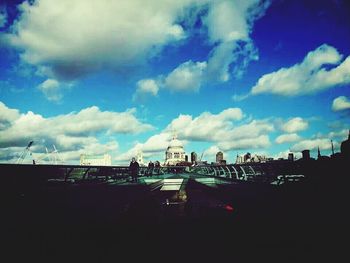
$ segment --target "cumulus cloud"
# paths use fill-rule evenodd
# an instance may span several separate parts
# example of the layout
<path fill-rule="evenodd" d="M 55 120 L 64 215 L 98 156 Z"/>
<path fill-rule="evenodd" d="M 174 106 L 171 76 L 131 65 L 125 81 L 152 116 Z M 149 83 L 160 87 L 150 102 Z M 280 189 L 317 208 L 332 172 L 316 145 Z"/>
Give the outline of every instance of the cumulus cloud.
<path fill-rule="evenodd" d="M 302 131 L 308 128 L 308 122 L 300 117 L 296 117 L 291 119 L 285 123 L 280 127 L 282 131 L 289 133 L 293 133 L 295 132 Z"/>
<path fill-rule="evenodd" d="M 198 91 L 201 85 L 204 71 L 205 71 L 207 64 L 206 62 L 197 62 L 195 63 L 191 61 L 188 61 L 178 66 L 176 69 L 175 69 L 165 78 L 164 85 L 167 89 L 174 91 Z"/>
<path fill-rule="evenodd" d="M 49 0 L 37 0 L 32 4 L 26 1 L 19 5 L 20 17 L 12 26 L 12 31 L 8 36 L 10 43 L 22 50 L 22 59 L 30 64 L 48 67 L 56 79 L 63 80 L 70 80 L 78 78 L 86 74 L 104 69 L 111 69 L 119 71 L 126 71 L 128 67 L 142 64 L 149 58 L 159 53 L 164 46 L 182 39 L 186 37 L 186 33 L 183 28 L 178 22 L 183 19 L 184 9 L 199 4 L 200 1 L 194 0 L 165 1 L 149 0 L 146 5 L 143 0 L 99 1 L 88 1 L 80 0 L 74 1 L 64 0 L 53 3 Z"/>
<path fill-rule="evenodd" d="M 342 85 L 350 84 L 350 55 L 341 63 L 342 56 L 335 48 L 326 44 L 324 44 L 313 51 L 309 52 L 301 63 L 293 65 L 292 67 L 279 69 L 278 71 L 267 74 L 261 77 L 251 91 L 251 94 L 255 95 L 263 93 L 270 93 L 285 96 L 293 96 L 311 94 L 337 86 Z M 326 68 L 331 65 L 337 66 L 330 69 Z"/>
<path fill-rule="evenodd" d="M 224 110 L 218 114 L 213 114 L 209 112 L 205 112 L 198 116 L 194 118 L 190 115 L 185 115 L 181 114 L 175 119 L 167 126 L 166 130 L 171 131 L 176 131 L 179 137 L 183 139 L 195 141 L 216 141 L 221 139 L 223 135 L 227 135 L 229 131 L 233 128 L 233 121 L 237 121 L 243 119 L 243 112 L 238 108 L 229 108 Z"/>
<path fill-rule="evenodd" d="M 235 71 L 238 76 L 242 75 L 242 71 L 251 60 L 256 60 L 258 57 L 255 49 L 249 36 L 251 32 L 254 21 L 258 18 L 263 15 L 269 4 L 268 0 L 264 2 L 254 0 L 248 1 L 213 1 L 209 10 L 208 15 L 204 18 L 204 22 L 207 27 L 209 42 L 216 45 L 209 57 L 207 78 L 218 81 L 224 82 L 229 80 L 231 74 L 230 69 L 230 65 L 240 57 L 243 58 L 242 65 L 236 65 Z"/>
<path fill-rule="evenodd" d="M 282 158 L 284 159 L 288 159 L 290 153 L 293 153 L 294 159 L 298 159 L 302 158 L 302 153 L 300 152 L 293 152 L 288 150 L 286 151 L 280 152 L 274 155 L 273 158 L 276 159 Z"/>
<path fill-rule="evenodd" d="M 106 0 L 92 1 L 77 0 L 73 2 L 66 0 L 59 1 L 52 4 L 51 0 L 36 0 L 35 2 L 25 1 L 18 6 L 20 13 L 18 18 L 11 26 L 10 31 L 5 35 L 6 43 L 21 50 L 21 61 L 37 67 L 37 72 L 49 79 L 54 79 L 60 82 L 76 80 L 86 75 L 98 72 L 102 70 L 111 70 L 119 74 L 129 73 L 139 66 L 144 65 L 153 58 L 161 53 L 164 47 L 185 42 L 196 31 L 194 20 L 202 20 L 200 32 L 206 38 L 211 50 L 208 56 L 208 61 L 192 62 L 190 57 L 170 73 L 165 73 L 165 86 L 176 91 L 197 91 L 205 80 L 227 81 L 232 74 L 240 76 L 250 61 L 257 59 L 257 52 L 250 37 L 254 21 L 263 15 L 269 4 L 268 0 L 252 0 L 242 1 L 220 0 L 166 0 L 162 1 L 154 0 L 132 0 L 110 1 Z M 146 90 L 139 89 L 134 97 L 142 94 Z M 57 101 L 57 95 L 48 97 Z M 156 94 L 154 90 L 147 94 L 152 95 Z"/>
<path fill-rule="evenodd" d="M 53 79 L 48 79 L 46 80 L 38 86 L 38 89 L 43 92 L 43 93 L 49 101 L 56 101 L 56 102 L 61 100 L 63 96 L 61 92 L 61 89 L 60 84 L 57 80 Z"/>
<path fill-rule="evenodd" d="M 126 152 L 117 157 L 117 161 L 127 161 L 139 151 L 142 151 L 146 157 L 151 156 L 160 156 L 163 161 L 164 153 L 174 132 L 176 132 L 177 136 L 185 145 L 191 142 L 199 141 L 213 143 L 205 152 L 211 155 L 215 150 L 215 154 L 219 149 L 222 151 L 228 151 L 240 149 L 264 148 L 268 147 L 270 143 L 268 134 L 274 130 L 274 126 L 266 120 L 245 120 L 245 123 L 241 123 L 244 119 L 244 115 L 240 108 L 228 108 L 219 113 L 215 114 L 208 112 L 204 112 L 196 117 L 189 115 L 180 114 L 177 118 L 173 119 L 165 129 L 158 134 L 151 136 L 143 143 L 137 142 Z"/>
<path fill-rule="evenodd" d="M 159 85 L 155 80 L 151 79 L 144 79 L 137 82 L 137 87 L 136 91 L 133 96 L 133 101 L 141 101 L 145 99 L 150 96 L 157 96 L 159 89 Z"/>
<path fill-rule="evenodd" d="M 311 139 L 303 140 L 297 143 L 291 147 L 291 150 L 294 151 L 300 151 L 298 152 L 305 150 L 305 149 L 314 150 L 318 149 L 319 146 L 320 150 L 330 150 L 331 148 L 331 143 L 329 139 L 327 138 L 314 138 L 316 139 Z M 334 142 L 334 147 L 338 147 L 338 143 L 336 142 Z"/>
<path fill-rule="evenodd" d="M 56 145 L 58 149 L 62 150 L 62 154 L 68 154 L 76 157 L 83 153 L 99 153 L 98 149 L 118 149 L 118 142 L 110 141 L 101 144 L 97 138 L 99 134 L 103 134 L 111 136 L 115 134 L 134 134 L 151 130 L 153 126 L 140 122 L 135 116 L 135 108 L 124 112 L 102 111 L 96 106 L 84 109 L 76 113 L 74 112 L 64 115 L 47 118 L 29 111 L 29 112 L 20 114 L 17 110 L 8 108 L 4 103 L 0 103 L 1 120 L 0 139 L 0 151 L 5 152 L 14 147 L 25 147 L 29 141 L 34 141 L 36 145 L 41 145 L 38 150 L 44 151 L 44 145 Z"/>
<path fill-rule="evenodd" d="M 243 138 L 235 141 L 231 141 L 219 142 L 218 145 L 220 148 L 226 151 L 233 150 L 239 150 L 255 148 L 266 148 L 270 146 L 270 141 L 268 135 L 261 135 L 257 137 Z"/>
<path fill-rule="evenodd" d="M 152 156 L 153 158 L 157 157 L 161 157 L 159 159 L 163 160 L 165 151 L 167 148 L 172 137 L 171 133 L 166 131 L 162 131 L 161 133 L 153 135 L 147 139 L 144 143 L 138 142 L 133 145 L 129 150 L 124 153 L 118 155 L 115 159 L 117 161 L 123 163 L 130 161 L 131 158 L 136 156 L 138 152 L 142 152 L 145 159 Z"/>
<path fill-rule="evenodd" d="M 350 109 L 350 101 L 347 97 L 343 96 L 339 96 L 333 100 L 332 106 L 332 110 L 335 111 L 340 111 L 348 109 Z"/>
<path fill-rule="evenodd" d="M 4 103 L 0 101 L 0 130 L 1 130 L 7 127 L 7 125 L 9 125 L 15 120 L 19 118 L 20 114 L 18 110 L 16 109 L 11 109 L 7 107 Z"/>
<path fill-rule="evenodd" d="M 279 144 L 290 142 L 294 142 L 300 140 L 300 135 L 299 137 L 296 133 L 293 133 L 289 134 L 283 134 L 279 136 L 275 139 L 275 142 Z"/>
<path fill-rule="evenodd" d="M 204 82 L 208 81 L 221 82 L 227 82 L 232 74 L 237 78 L 241 77 L 250 61 L 258 59 L 257 51 L 252 41 L 249 36 L 251 32 L 254 21 L 258 18 L 263 15 L 270 2 L 268 1 L 251 0 L 247 1 L 239 1 L 220 0 L 216 1 L 207 1 L 209 5 L 203 5 L 204 8 L 208 8 L 206 15 L 202 17 L 203 24 L 207 32 L 208 43 L 212 48 L 208 56 L 208 61 L 194 62 L 190 60 L 179 65 L 165 77 L 164 87 L 174 91 L 198 91 Z M 236 65 L 232 68 L 233 61 Z"/>

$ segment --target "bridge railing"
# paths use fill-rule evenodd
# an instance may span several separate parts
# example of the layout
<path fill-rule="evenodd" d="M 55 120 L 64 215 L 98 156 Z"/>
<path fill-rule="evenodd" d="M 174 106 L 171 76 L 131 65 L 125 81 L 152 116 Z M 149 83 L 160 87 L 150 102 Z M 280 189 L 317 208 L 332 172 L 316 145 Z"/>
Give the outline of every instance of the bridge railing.
<path fill-rule="evenodd" d="M 18 178 L 21 180 L 26 180 L 30 178 L 37 180 L 65 181 L 108 180 L 127 180 L 130 176 L 128 166 L 91 166 L 69 165 L 42 165 L 20 164 L 0 164 L 0 174 L 4 176 L 10 175 L 14 178 Z M 195 166 L 162 166 L 158 168 L 153 168 L 152 175 L 187 173 L 200 176 L 210 176 L 230 180 L 253 181 L 271 182 L 278 179 L 278 176 L 285 175 L 301 174 L 292 163 L 283 163 L 258 163 L 256 164 L 252 163 L 250 164 L 207 165 Z M 146 176 L 150 175 L 150 171 L 147 167 L 141 166 L 139 170 L 139 176 Z"/>

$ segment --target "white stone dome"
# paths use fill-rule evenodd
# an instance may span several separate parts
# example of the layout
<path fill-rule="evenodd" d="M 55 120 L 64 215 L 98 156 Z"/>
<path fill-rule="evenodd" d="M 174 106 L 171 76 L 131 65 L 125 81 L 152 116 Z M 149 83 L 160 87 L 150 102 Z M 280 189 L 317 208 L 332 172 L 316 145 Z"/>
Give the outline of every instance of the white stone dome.
<path fill-rule="evenodd" d="M 168 148 L 170 147 L 172 148 L 179 147 L 183 148 L 183 144 L 178 139 L 174 138 L 170 141 Z"/>

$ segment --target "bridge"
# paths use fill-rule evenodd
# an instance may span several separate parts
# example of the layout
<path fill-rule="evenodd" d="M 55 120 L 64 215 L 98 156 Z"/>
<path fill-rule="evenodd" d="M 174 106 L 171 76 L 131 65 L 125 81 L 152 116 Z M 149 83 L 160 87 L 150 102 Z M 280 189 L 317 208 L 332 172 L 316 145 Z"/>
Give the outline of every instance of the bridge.
<path fill-rule="evenodd" d="M 36 241 L 51 240 L 45 246 L 68 249 L 73 249 L 77 246 L 92 249 L 102 244 L 114 251 L 116 242 L 121 246 L 137 240 L 143 245 L 152 240 L 148 247 L 158 246 L 166 251 L 171 247 L 175 249 L 180 244 L 189 247 L 199 243 L 202 248 L 207 246 L 218 248 L 234 246 L 241 249 L 263 245 L 268 248 L 281 244 L 287 247 L 294 244 L 302 244 L 306 247 L 313 243 L 304 234 L 310 232 L 317 237 L 319 227 L 331 217 L 324 214 L 323 204 L 335 199 L 330 195 L 323 197 L 321 190 L 327 189 L 325 185 L 310 184 L 302 166 L 296 163 L 263 164 L 237 165 L 179 166 L 162 167 L 149 175 L 147 167 L 140 167 L 138 182 L 131 182 L 127 166 L 34 165 L 16 164 L 0 164 L 0 199 L 2 210 L 1 225 L 7 227 L 4 236 L 31 243 L 30 237 L 40 234 Z M 226 243 L 228 237 L 232 242 Z"/>

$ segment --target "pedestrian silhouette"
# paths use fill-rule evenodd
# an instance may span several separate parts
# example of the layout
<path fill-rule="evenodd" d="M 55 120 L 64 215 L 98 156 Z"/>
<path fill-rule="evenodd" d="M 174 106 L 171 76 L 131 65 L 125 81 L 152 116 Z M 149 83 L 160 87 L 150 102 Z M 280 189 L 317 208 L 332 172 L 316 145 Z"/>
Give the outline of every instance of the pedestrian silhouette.
<path fill-rule="evenodd" d="M 131 178 L 133 182 L 137 182 L 137 179 L 139 171 L 139 163 L 135 160 L 137 159 L 133 158 L 132 159 L 129 166 L 129 171 Z"/>
<path fill-rule="evenodd" d="M 153 175 L 154 164 L 151 160 L 148 165 L 147 176 L 149 177 Z"/>

